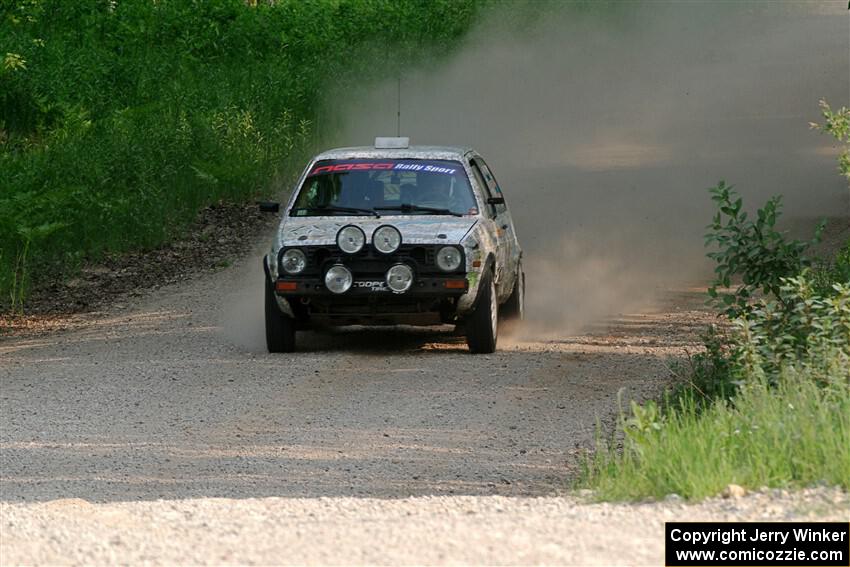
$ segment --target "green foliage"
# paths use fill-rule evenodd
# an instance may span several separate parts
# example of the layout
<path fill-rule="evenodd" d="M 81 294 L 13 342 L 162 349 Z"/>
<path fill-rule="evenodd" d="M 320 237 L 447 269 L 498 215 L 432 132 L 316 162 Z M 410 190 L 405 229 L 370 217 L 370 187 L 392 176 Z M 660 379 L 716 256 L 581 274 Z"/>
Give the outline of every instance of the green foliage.
<path fill-rule="evenodd" d="M 714 401 L 708 408 L 700 409 L 695 398 L 684 399 L 678 411 L 664 413 L 655 402 L 632 406 L 631 417 L 623 420 L 619 429 L 623 437 L 621 451 L 614 442 L 600 443 L 596 452 L 585 461 L 582 483 L 595 487 L 598 498 L 635 500 L 647 497 L 661 498 L 673 492 L 688 499 L 698 499 L 717 494 L 731 482 L 754 490 L 762 486 L 781 487 L 806 486 L 822 482 L 850 489 L 850 391 L 845 373 L 832 374 L 824 385 L 815 384 L 805 369 L 792 365 L 785 368 L 776 383 L 770 385 L 764 380 L 754 380 L 742 385 L 733 403 L 721 398 Z"/>
<path fill-rule="evenodd" d="M 723 302 L 725 313 L 733 319 L 731 329 L 723 333 L 713 329 L 705 336 L 706 352 L 692 358 L 687 380 L 661 403 L 632 404 L 629 414 L 622 413 L 619 426 L 610 440 L 597 442 L 597 451 L 586 459 L 581 483 L 596 488 L 601 499 L 637 499 L 649 496 L 660 498 L 672 492 L 693 500 L 715 494 L 731 482 L 755 489 L 762 486 L 803 486 L 821 482 L 850 487 L 850 260 L 850 242 L 829 262 L 813 271 L 805 267 L 808 243 L 787 240 L 775 230 L 779 199 L 770 200 L 754 222 L 747 220 L 740 198 L 722 182 L 712 192 L 719 209 L 707 239 L 720 249 L 709 254 L 718 264 L 710 295 L 717 299 L 719 286 L 730 287 L 733 276 L 741 276 L 743 283 Z"/>
<path fill-rule="evenodd" d="M 730 356 L 732 342 L 728 334 L 712 324 L 702 336 L 705 351 L 689 356 L 686 364 L 677 364 L 674 371 L 680 382 L 665 398 L 664 411 L 675 411 L 693 403 L 698 410 L 708 406 L 716 399 L 730 399 L 735 395 L 739 383 L 733 372 L 734 363 Z"/>
<path fill-rule="evenodd" d="M 285 0 L 251 6 L 241 0 L 177 1 L 23 0 L 0 4 L 0 309 L 7 298 L 18 308 L 31 279 L 35 284 L 63 275 L 87 258 L 128 249 L 153 247 L 179 233 L 201 207 L 219 200 L 242 200 L 285 190 L 307 156 L 320 144 L 323 133 L 316 126 L 325 91 L 391 75 L 411 61 L 444 54 L 454 47 L 473 21 L 481 0 Z"/>
<path fill-rule="evenodd" d="M 826 360 L 828 365 L 844 363 L 850 369 L 850 257 L 850 243 L 821 269 L 813 271 L 806 267 L 812 263 L 804 256 L 810 245 L 819 239 L 823 224 L 818 227 L 813 242 L 789 240 L 775 228 L 780 200 L 773 198 L 759 211 L 755 222 L 748 220 L 746 213 L 741 211 L 743 200 L 722 182 L 710 191 L 718 209 L 706 239 L 709 244 L 714 243 L 719 250 L 708 254 L 718 265 L 715 270 L 716 278 L 708 292 L 712 298 L 722 297 L 726 315 L 733 319 L 733 330 L 721 348 L 714 342 L 707 342 L 708 356 L 720 367 L 719 359 L 727 360 L 722 369 L 731 385 L 754 379 L 775 380 L 787 364 L 801 364 L 816 381 L 821 374 L 831 375 L 831 369 L 818 366 Z M 742 283 L 730 294 L 718 294 L 717 286 L 729 287 L 733 276 L 740 276 Z M 754 298 L 755 291 L 761 291 L 762 297 Z"/>
<path fill-rule="evenodd" d="M 26 60 L 21 55 L 14 53 L 6 53 L 3 62 L 3 72 L 8 73 L 20 70 L 26 70 Z"/>
<path fill-rule="evenodd" d="M 762 301 L 743 316 L 735 320 L 730 355 L 732 375 L 741 380 L 766 379 L 770 384 L 777 380 L 784 367 L 794 366 L 816 382 L 828 382 L 831 377 L 844 376 L 845 381 L 850 381 L 850 283 L 833 283 L 831 294 L 823 296 L 816 294 L 807 271 L 797 277 L 783 279 L 778 301 Z"/>
<path fill-rule="evenodd" d="M 23 307 L 23 300 L 26 294 L 28 256 L 30 248 L 33 244 L 42 241 L 53 233 L 65 227 L 64 223 L 54 222 L 32 227 L 23 225 L 18 227 L 18 235 L 24 244 L 18 251 L 14 260 L 14 266 L 11 274 L 12 280 L 9 292 L 9 301 L 12 312 L 20 312 Z"/>
<path fill-rule="evenodd" d="M 842 107 L 833 111 L 830 106 L 825 100 L 821 100 L 820 103 L 821 112 L 824 120 L 823 124 L 810 123 L 811 128 L 819 130 L 832 136 L 837 140 L 845 145 L 843 150 L 838 159 L 839 163 L 838 169 L 842 175 L 850 181 L 850 108 Z"/>
<path fill-rule="evenodd" d="M 850 239 L 848 239 L 843 246 L 837 253 L 834 259 L 822 260 L 818 261 L 811 273 L 812 286 L 816 293 L 823 295 L 830 295 L 834 289 L 833 284 L 837 282 L 840 283 L 850 283 Z"/>
<path fill-rule="evenodd" d="M 710 191 L 718 209 L 706 235 L 706 245 L 713 245 L 718 249 L 706 255 L 716 261 L 715 278 L 708 292 L 711 297 L 722 301 L 727 315 L 733 318 L 742 315 L 747 311 L 754 292 L 758 291 L 782 301 L 780 292 L 783 278 L 796 276 L 810 261 L 804 256 L 810 245 L 818 241 L 824 227 L 823 222 L 818 226 L 814 239 L 810 242 L 789 239 L 775 228 L 781 209 L 781 197 L 772 197 L 758 212 L 754 222 L 742 208 L 742 200 L 732 188 L 722 181 Z M 729 288 L 738 275 L 742 281 L 732 293 L 720 293 L 719 287 Z"/>

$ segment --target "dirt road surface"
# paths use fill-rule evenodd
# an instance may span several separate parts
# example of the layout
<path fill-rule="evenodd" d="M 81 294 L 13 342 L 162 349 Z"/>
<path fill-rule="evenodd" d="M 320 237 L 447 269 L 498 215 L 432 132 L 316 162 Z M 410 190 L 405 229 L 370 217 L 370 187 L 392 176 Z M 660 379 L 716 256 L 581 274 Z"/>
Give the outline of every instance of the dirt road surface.
<path fill-rule="evenodd" d="M 263 351 L 258 260 L 254 257 L 222 271 L 168 287 L 75 324 L 70 330 L 1 339 L 0 355 L 0 563 L 111 562 L 184 563 L 456 563 L 661 563 L 663 519 L 692 514 L 676 502 L 646 506 L 582 504 L 569 487 L 582 448 L 591 445 L 597 423 L 608 424 L 616 414 L 618 394 L 637 399 L 657 394 L 671 379 L 670 360 L 698 347 L 698 334 L 707 320 L 698 289 L 668 293 L 658 309 L 617 318 L 584 335 L 548 340 L 506 338 L 495 355 L 473 356 L 450 330 L 376 329 L 304 335 L 299 353 L 273 356 Z M 767 509 L 755 499 L 694 508 L 696 515 L 787 518 L 813 510 L 762 496 Z M 829 510 L 846 505 L 846 494 L 827 492 L 819 497 Z"/>

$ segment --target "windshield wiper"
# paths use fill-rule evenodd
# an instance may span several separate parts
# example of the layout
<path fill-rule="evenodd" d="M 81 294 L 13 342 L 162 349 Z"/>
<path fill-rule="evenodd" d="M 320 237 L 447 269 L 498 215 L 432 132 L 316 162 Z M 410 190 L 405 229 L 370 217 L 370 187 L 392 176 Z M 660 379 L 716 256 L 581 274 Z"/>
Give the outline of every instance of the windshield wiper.
<path fill-rule="evenodd" d="M 368 214 L 380 219 L 380 214 L 372 209 L 358 208 L 342 207 L 327 205 L 329 206 L 307 207 L 293 208 L 291 212 L 305 211 L 309 212 L 313 211 L 317 211 L 335 213 L 339 212 L 344 213 Z"/>
<path fill-rule="evenodd" d="M 396 206 L 391 206 L 375 207 L 375 210 L 399 210 L 403 212 L 410 212 L 414 211 L 421 212 L 427 212 L 436 214 L 457 216 L 462 218 L 463 214 L 456 212 L 446 208 L 437 208 L 404 203 Z"/>

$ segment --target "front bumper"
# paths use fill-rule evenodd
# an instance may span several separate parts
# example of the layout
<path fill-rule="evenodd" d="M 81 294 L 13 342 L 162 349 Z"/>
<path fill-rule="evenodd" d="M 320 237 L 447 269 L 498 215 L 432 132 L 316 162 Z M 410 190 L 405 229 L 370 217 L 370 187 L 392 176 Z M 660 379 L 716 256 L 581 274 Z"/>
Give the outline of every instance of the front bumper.
<path fill-rule="evenodd" d="M 279 296 L 288 297 L 314 297 L 337 298 L 360 297 L 374 297 L 387 296 L 397 300 L 407 297 L 412 299 L 433 298 L 448 298 L 464 296 L 469 290 L 469 282 L 464 275 L 455 275 L 447 277 L 418 277 L 408 291 L 401 293 L 396 293 L 389 289 L 384 281 L 376 278 L 355 278 L 353 285 L 349 290 L 341 294 L 336 294 L 329 291 L 325 285 L 323 280 L 318 278 L 278 278 L 275 283 L 275 291 Z"/>

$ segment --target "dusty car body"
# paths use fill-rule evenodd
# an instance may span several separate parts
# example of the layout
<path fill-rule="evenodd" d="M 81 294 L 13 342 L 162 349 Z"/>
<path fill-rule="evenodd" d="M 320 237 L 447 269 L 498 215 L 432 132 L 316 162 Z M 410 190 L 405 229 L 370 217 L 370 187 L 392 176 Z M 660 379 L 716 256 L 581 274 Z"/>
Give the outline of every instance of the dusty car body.
<path fill-rule="evenodd" d="M 263 261 L 266 280 L 266 335 L 269 352 L 287 352 L 295 349 L 295 332 L 318 323 L 325 325 L 455 324 L 465 332 L 471 352 L 494 352 L 497 343 L 499 318 L 522 319 L 525 283 L 522 267 L 522 251 L 501 189 L 483 158 L 471 148 L 408 146 L 406 138 L 378 138 L 375 147 L 334 148 L 311 159 L 282 213 L 282 218 L 271 247 Z M 263 205 L 264 210 L 277 211 L 274 203 Z"/>

